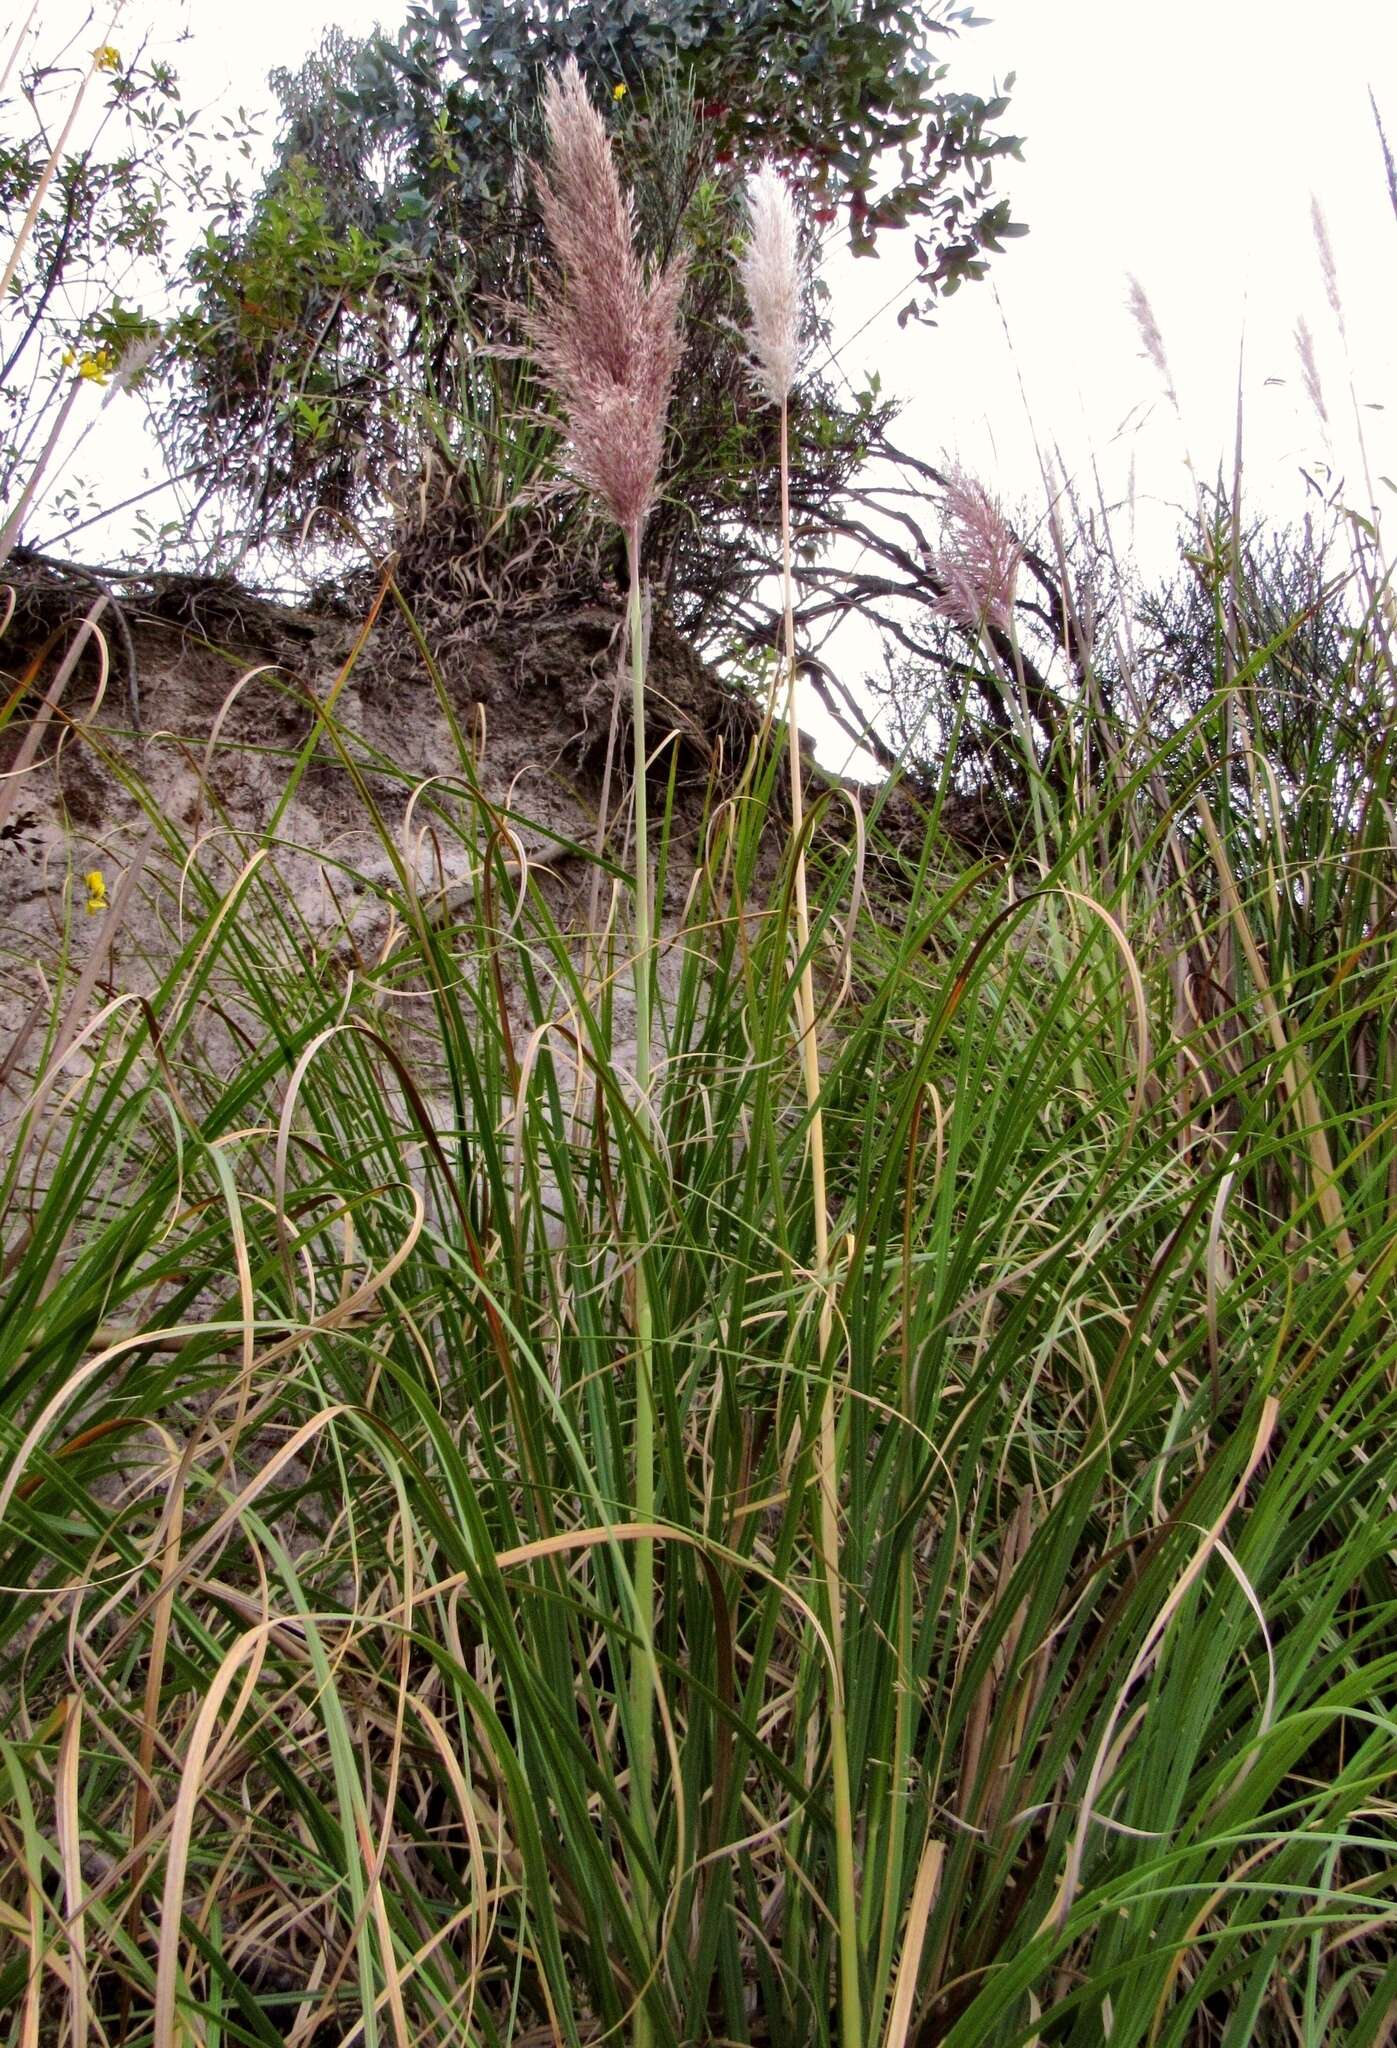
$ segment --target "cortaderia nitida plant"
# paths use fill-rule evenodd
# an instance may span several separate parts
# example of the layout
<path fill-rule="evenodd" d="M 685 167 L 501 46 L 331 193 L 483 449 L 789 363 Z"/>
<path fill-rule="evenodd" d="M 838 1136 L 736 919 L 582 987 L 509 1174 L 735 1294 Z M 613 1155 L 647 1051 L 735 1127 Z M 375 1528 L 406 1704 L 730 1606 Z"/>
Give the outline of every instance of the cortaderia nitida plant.
<path fill-rule="evenodd" d="M 635 939 L 634 949 L 635 1081 L 640 1115 L 647 1112 L 651 1077 L 653 939 L 646 783 L 645 658 L 640 569 L 640 538 L 658 486 L 668 407 L 683 347 L 677 318 L 688 262 L 682 250 L 655 276 L 649 276 L 639 254 L 633 205 L 621 186 L 604 121 L 590 100 L 575 59 L 546 83 L 543 101 L 549 164 L 536 178 L 540 210 L 559 268 L 558 280 L 544 287 L 531 321 L 532 344 L 565 416 L 573 475 L 615 522 L 624 536 L 629 570 L 628 634 L 631 660 L 634 775 Z M 635 1587 L 639 1635 L 631 1682 L 631 1811 L 642 1840 L 653 1835 L 654 1544 L 645 1536 L 636 1545 Z M 634 1509 L 639 1524 L 654 1520 L 656 1451 L 652 1346 L 653 1314 L 639 1242 L 634 1275 L 636 1403 Z M 636 2040 L 643 2045 L 650 2031 L 643 2001 L 636 2014 Z M 636 1236 L 645 1237 L 649 1219 L 642 1212 Z"/>

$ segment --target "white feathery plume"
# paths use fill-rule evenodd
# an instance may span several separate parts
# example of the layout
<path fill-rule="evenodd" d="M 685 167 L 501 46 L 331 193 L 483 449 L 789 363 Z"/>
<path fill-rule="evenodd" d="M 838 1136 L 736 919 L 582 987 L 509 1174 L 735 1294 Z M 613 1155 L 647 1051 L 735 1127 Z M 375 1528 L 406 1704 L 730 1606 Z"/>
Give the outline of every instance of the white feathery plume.
<path fill-rule="evenodd" d="M 746 193 L 749 239 L 738 269 L 752 315 L 748 338 L 752 369 L 760 389 L 777 406 L 785 402 L 792 388 L 798 363 L 801 274 L 796 213 L 790 189 L 769 159 L 749 177 Z"/>
<path fill-rule="evenodd" d="M 130 388 L 149 365 L 160 349 L 164 337 L 158 329 L 145 336 L 132 341 L 123 352 L 112 377 L 111 383 L 102 400 L 101 409 L 105 409 L 120 392 Z"/>

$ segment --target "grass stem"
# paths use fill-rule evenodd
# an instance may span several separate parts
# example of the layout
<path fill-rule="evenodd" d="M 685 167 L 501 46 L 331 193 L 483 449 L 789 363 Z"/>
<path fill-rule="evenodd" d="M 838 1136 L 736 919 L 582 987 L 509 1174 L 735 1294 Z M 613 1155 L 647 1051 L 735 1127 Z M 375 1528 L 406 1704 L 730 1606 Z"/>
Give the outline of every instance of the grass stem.
<path fill-rule="evenodd" d="M 634 1068 L 638 1117 L 642 1125 L 650 1115 L 652 929 L 646 776 L 645 655 L 638 522 L 626 530 L 629 577 L 628 624 L 631 656 L 634 771 L 635 941 L 633 978 L 635 1017 Z M 640 1637 L 632 1667 L 631 1697 L 633 1752 L 630 1783 L 631 1817 L 642 1841 L 653 1841 L 653 1723 L 656 1670 L 654 1643 L 654 1542 L 646 1537 L 637 1544 L 635 1578 Z M 655 1505 L 655 1427 L 653 1373 L 653 1318 L 645 1260 L 649 1227 L 648 1201 L 637 1218 L 634 1271 L 636 1404 L 635 1439 L 635 1514 L 641 1523 L 653 1522 Z M 634 2039 L 641 2048 L 652 2038 L 649 2019 L 643 2003 L 637 2014 Z M 642 1899 L 648 1920 L 658 1923 L 658 1901 Z"/>
<path fill-rule="evenodd" d="M 863 2020 L 860 1981 L 852 1790 L 844 1699 L 843 1622 L 837 1489 L 838 1455 L 832 1372 L 833 1315 L 825 1151 L 806 868 L 803 840 L 804 814 L 800 731 L 796 711 L 796 677 L 790 499 L 789 405 L 783 396 L 780 409 L 781 527 L 785 659 L 791 792 L 791 832 L 796 851 L 795 888 L 796 938 L 800 965 L 797 996 L 797 1022 L 803 1078 L 810 1119 L 809 1140 L 819 1312 L 819 1358 L 823 1384 L 817 1455 L 818 1545 L 825 1596 L 825 1615 L 835 1666 L 831 1683 L 830 1722 L 836 1858 L 836 1910 L 839 1933 L 840 2023 L 842 2048 L 863 2048 Z"/>

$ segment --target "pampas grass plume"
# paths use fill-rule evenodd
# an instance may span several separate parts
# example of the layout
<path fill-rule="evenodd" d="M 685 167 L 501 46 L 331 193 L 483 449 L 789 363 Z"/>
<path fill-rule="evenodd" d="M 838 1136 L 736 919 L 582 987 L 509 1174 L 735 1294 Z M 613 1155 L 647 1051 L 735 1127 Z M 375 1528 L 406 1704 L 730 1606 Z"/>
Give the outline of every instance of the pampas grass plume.
<path fill-rule="evenodd" d="M 1145 351 L 1165 386 L 1166 395 L 1174 409 L 1178 412 L 1178 400 L 1160 329 L 1150 301 L 1141 283 L 1131 276 L 1128 303 Z"/>
<path fill-rule="evenodd" d="M 1312 226 L 1327 298 L 1340 333 L 1346 337 L 1345 320 L 1338 282 L 1337 266 L 1324 212 L 1317 197 L 1312 196 L 1311 209 Z"/>
<path fill-rule="evenodd" d="M 749 239 L 738 269 L 752 315 L 748 337 L 753 374 L 765 395 L 778 406 L 788 398 L 797 369 L 801 276 L 795 208 L 788 186 L 770 161 L 765 162 L 749 177 L 746 194 Z"/>
<path fill-rule="evenodd" d="M 575 59 L 569 59 L 561 74 L 549 77 L 542 98 L 549 148 L 549 175 L 536 172 L 540 211 L 561 271 L 561 282 L 545 290 L 530 325 L 535 350 L 567 416 L 575 474 L 624 530 L 637 532 L 654 500 L 663 454 L 665 420 L 682 350 L 677 321 L 687 262 L 681 253 L 654 279 L 648 281 L 636 250 L 634 208 L 621 187 L 604 121 L 590 100 Z"/>
<path fill-rule="evenodd" d="M 1014 588 L 1023 550 L 1013 538 L 1000 505 L 984 485 L 958 467 L 952 470 L 945 483 L 946 537 L 931 566 L 942 588 L 934 609 L 974 633 L 988 623 L 1007 631 L 1011 623 Z"/>
<path fill-rule="evenodd" d="M 1297 321 L 1294 333 L 1297 352 L 1300 362 L 1304 387 L 1314 410 L 1324 425 L 1328 426 L 1328 414 L 1316 359 L 1313 337 L 1305 319 L 1302 315 Z"/>

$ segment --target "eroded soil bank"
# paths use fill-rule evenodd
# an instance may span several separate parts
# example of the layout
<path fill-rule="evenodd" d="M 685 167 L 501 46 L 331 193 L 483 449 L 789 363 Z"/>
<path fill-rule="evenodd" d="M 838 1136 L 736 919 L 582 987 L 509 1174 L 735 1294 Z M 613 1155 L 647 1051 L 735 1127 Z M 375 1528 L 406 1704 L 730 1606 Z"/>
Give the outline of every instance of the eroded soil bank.
<path fill-rule="evenodd" d="M 615 717 L 624 650 L 622 609 L 597 604 L 492 630 L 429 659 L 388 597 L 366 616 L 275 605 L 226 583 L 169 577 L 107 591 L 85 576 L 22 563 L 12 567 L 15 604 L 0 646 L 3 689 L 16 708 L 0 738 L 0 1032 L 11 1049 L 46 985 L 103 951 L 94 989 L 141 985 L 180 941 L 179 887 L 122 886 L 135 867 L 179 865 L 157 826 L 164 822 L 202 868 L 233 879 L 274 833 L 276 861 L 293 885 L 310 933 L 339 939 L 344 962 L 383 945 L 392 913 L 384 904 L 406 872 L 433 916 L 453 913 L 479 872 L 479 831 L 447 831 L 426 795 L 474 787 L 511 837 L 509 856 L 539 867 L 566 922 L 596 908 L 588 861 L 605 810 L 609 854 L 623 859 L 630 747 L 625 703 Z M 668 773 L 667 735 L 679 735 L 666 908 L 682 904 L 704 806 L 743 760 L 760 716 L 749 697 L 723 683 L 673 631 L 656 621 L 649 644 L 650 749 Z"/>

